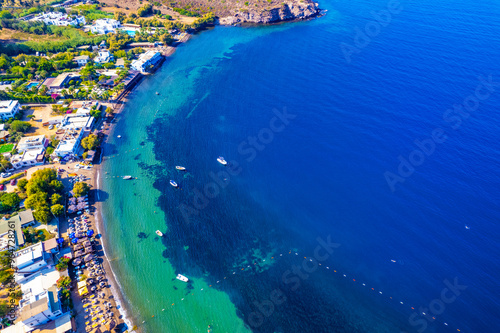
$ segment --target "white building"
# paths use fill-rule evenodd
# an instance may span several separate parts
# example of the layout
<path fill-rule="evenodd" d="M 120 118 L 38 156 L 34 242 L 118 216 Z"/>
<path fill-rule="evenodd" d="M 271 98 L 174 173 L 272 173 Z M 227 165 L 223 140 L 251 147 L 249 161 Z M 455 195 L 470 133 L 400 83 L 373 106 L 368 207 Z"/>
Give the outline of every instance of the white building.
<path fill-rule="evenodd" d="M 25 137 L 21 138 L 16 148 L 19 152 L 23 152 L 27 150 L 44 148 L 48 145 L 48 141 L 44 135 L 36 135 L 38 136 L 33 136 Z"/>
<path fill-rule="evenodd" d="M 160 52 L 150 50 L 140 55 L 138 59 L 133 61 L 132 60 L 131 67 L 133 69 L 142 72 L 146 72 L 151 66 L 155 66 L 156 65 L 162 60 L 162 56 Z"/>
<path fill-rule="evenodd" d="M 120 22 L 116 20 L 107 18 L 103 19 L 97 19 L 91 27 L 90 29 L 92 33 L 99 34 L 106 34 L 110 33 L 115 32 L 117 28 L 121 26 Z"/>
<path fill-rule="evenodd" d="M 12 165 L 15 169 L 19 169 L 19 168 L 39 165 L 43 165 L 44 160 L 44 156 L 45 148 L 39 148 L 37 149 L 30 149 L 13 156 L 12 156 L 10 161 Z"/>
<path fill-rule="evenodd" d="M 53 267 L 45 267 L 45 268 L 31 275 L 20 283 L 21 289 L 23 293 L 23 297 L 19 303 L 20 311 L 19 321 L 23 323 L 26 330 L 46 323 L 57 318 L 63 314 L 60 300 L 59 300 L 57 288 L 57 281 L 61 276 L 59 272 Z"/>
<path fill-rule="evenodd" d="M 107 50 L 101 50 L 99 51 L 98 52 L 98 56 L 94 58 L 94 62 L 98 64 L 108 63 L 109 62 L 114 60 L 114 56 Z"/>
<path fill-rule="evenodd" d="M 2 120 L 6 120 L 14 117 L 20 109 L 20 105 L 18 101 L 16 100 L 8 100 L 4 101 L 0 101 L 0 116 Z"/>
<path fill-rule="evenodd" d="M 29 21 L 41 21 L 48 25 L 65 26 L 72 25 L 70 26 L 84 25 L 86 22 L 84 16 L 68 16 L 67 14 L 59 12 L 44 12 L 34 17 Z"/>
<path fill-rule="evenodd" d="M 89 116 L 89 110 L 85 109 L 79 109 L 76 114 L 72 114 L 65 116 L 58 128 L 66 130 L 63 137 L 54 151 L 54 154 L 60 157 L 64 157 L 70 155 L 77 155 L 80 148 L 80 143 L 83 138 L 89 134 L 93 124 L 94 118 L 95 117 Z"/>
<path fill-rule="evenodd" d="M 81 66 L 85 66 L 88 62 L 89 60 L 89 56 L 87 55 L 81 55 L 83 56 L 78 56 L 73 59 L 77 64 L 77 65 L 81 67 Z"/>

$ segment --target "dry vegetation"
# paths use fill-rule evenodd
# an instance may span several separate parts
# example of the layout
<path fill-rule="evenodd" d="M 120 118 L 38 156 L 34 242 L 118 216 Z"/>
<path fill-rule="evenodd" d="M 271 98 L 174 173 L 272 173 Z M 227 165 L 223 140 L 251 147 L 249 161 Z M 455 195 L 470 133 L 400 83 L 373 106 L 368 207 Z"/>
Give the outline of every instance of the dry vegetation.
<path fill-rule="evenodd" d="M 101 3 L 105 3 L 108 8 L 102 10 L 110 11 L 114 11 L 118 9 L 122 10 L 128 14 L 131 11 L 135 11 L 146 3 L 154 4 L 154 8 L 161 10 L 162 14 L 170 15 L 174 18 L 187 23 L 194 21 L 193 18 L 180 15 L 172 9 L 175 8 L 182 8 L 189 11 L 196 12 L 202 15 L 206 13 L 213 12 L 216 16 L 223 17 L 228 16 L 240 11 L 261 11 L 268 10 L 282 6 L 283 1 L 273 0 L 251 0 L 247 1 L 243 0 L 192 0 L 162 1 L 148 1 L 126 0 L 102 0 Z M 304 3 L 308 1 L 303 0 Z"/>

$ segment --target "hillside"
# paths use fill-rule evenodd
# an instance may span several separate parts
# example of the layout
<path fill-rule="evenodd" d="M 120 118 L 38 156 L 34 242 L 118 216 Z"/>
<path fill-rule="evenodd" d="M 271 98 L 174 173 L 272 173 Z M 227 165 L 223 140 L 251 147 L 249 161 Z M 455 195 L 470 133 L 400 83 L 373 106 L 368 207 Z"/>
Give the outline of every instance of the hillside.
<path fill-rule="evenodd" d="M 288 0 L 284 1 L 272 0 L 251 0 L 247 1 L 237 0 L 180 0 L 176 1 L 149 1 L 155 9 L 159 10 L 164 14 L 170 15 L 175 19 L 188 22 L 190 18 L 202 15 L 211 12 L 215 14 L 219 19 L 219 23 L 227 25 L 247 22 L 250 23 L 273 23 L 281 21 L 300 19 L 316 16 L 319 12 L 317 4 L 310 0 Z M 105 3 L 109 7 L 113 7 L 126 8 L 130 10 L 135 10 L 143 5 L 147 1 L 127 0 L 101 0 L 101 3 Z"/>

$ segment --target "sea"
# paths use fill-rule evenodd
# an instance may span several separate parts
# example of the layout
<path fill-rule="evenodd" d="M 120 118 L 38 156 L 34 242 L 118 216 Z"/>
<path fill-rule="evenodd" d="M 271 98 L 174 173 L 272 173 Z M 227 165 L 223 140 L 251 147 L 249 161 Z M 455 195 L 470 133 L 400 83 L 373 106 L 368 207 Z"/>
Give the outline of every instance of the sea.
<path fill-rule="evenodd" d="M 324 15 L 311 20 L 266 26 L 215 27 L 195 35 L 172 55 L 154 75 L 147 76 L 133 92 L 105 144 L 98 194 L 103 204 L 103 234 L 106 251 L 123 296 L 122 308 L 130 323 L 128 329 L 146 333 L 189 332 L 319 332 L 444 332 L 487 333 L 500 332 L 500 264 L 500 176 L 500 112 L 500 7 L 497 1 L 401 0 L 321 0 Z M 177 273 L 188 277 L 188 283 L 176 279 Z M 225 166 L 217 161 L 219 155 L 229 162 Z"/>

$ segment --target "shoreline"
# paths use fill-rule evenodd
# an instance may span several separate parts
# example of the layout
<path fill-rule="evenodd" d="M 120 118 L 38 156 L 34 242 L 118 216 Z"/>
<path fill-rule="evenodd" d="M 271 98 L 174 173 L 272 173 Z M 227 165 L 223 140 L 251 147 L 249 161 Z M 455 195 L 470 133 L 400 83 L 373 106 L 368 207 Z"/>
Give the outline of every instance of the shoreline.
<path fill-rule="evenodd" d="M 104 218 L 102 210 L 102 203 L 96 200 L 95 207 L 96 205 L 96 211 L 94 215 L 95 219 L 95 223 L 97 231 L 100 236 L 103 252 L 102 265 L 104 266 L 105 272 L 111 272 L 106 274 L 110 287 L 111 294 L 113 295 L 117 309 L 122 317 L 121 319 L 127 326 L 127 330 L 131 332 L 135 331 L 133 328 L 135 327 L 131 319 L 129 318 L 126 307 L 124 305 L 126 302 L 125 296 L 118 279 L 111 266 L 109 258 L 106 249 L 107 244 L 104 238 L 102 230 L 104 229 Z M 94 172 L 94 181 L 96 185 L 95 189 L 100 190 L 100 177 L 101 165 Z M 101 162 L 102 164 L 102 154 L 101 156 Z"/>
<path fill-rule="evenodd" d="M 128 332 L 143 332 L 129 316 L 126 297 L 118 278 L 112 268 L 106 249 L 108 245 L 104 237 L 105 231 L 103 208 L 103 203 L 96 193 L 94 200 L 95 211 L 94 216 L 95 222 L 95 226 L 100 237 L 103 253 L 102 260 L 102 264 L 106 273 L 106 277 L 110 286 L 109 289 L 115 301 L 116 307 L 121 316 L 119 321 L 125 323 Z M 105 143 L 114 130 L 114 126 L 118 121 L 114 121 L 117 115 L 122 113 L 128 100 L 129 95 L 140 85 L 144 77 L 142 77 L 133 87 L 122 95 L 120 99 L 109 103 L 113 110 L 113 120 L 104 131 L 105 137 L 102 143 Z M 93 190 L 100 190 L 102 183 L 101 173 L 104 161 L 104 151 L 101 147 L 98 165 L 94 163 L 92 178 L 94 186 Z M 171 56 L 179 45 L 186 42 L 192 37 L 188 34 L 178 42 L 175 47 L 169 46 L 163 54 L 165 58 Z M 160 65 L 155 72 L 162 66 Z M 154 72 L 149 75 L 155 75 Z"/>

